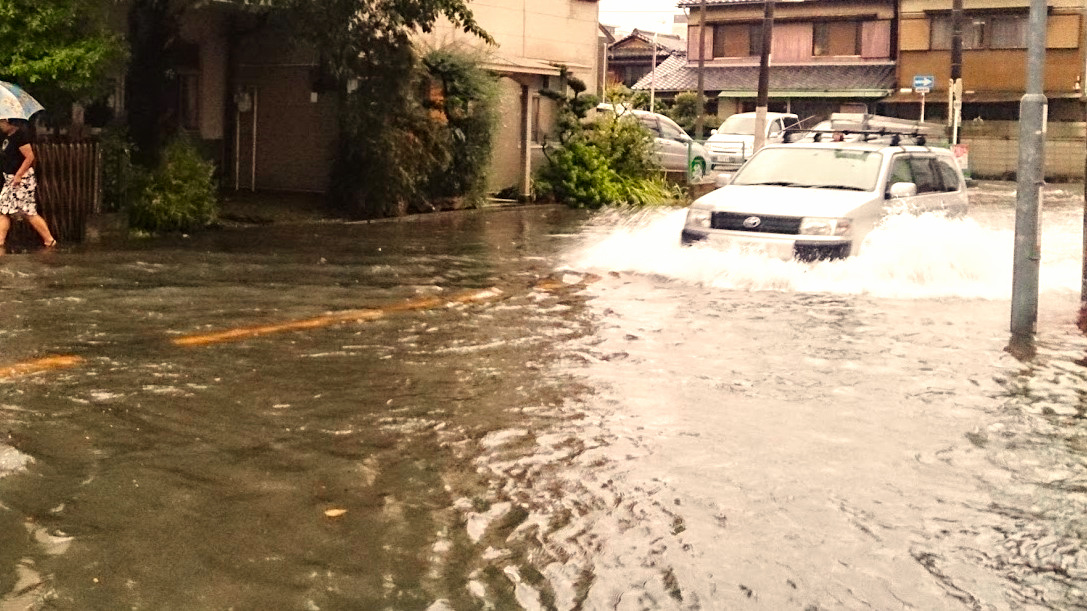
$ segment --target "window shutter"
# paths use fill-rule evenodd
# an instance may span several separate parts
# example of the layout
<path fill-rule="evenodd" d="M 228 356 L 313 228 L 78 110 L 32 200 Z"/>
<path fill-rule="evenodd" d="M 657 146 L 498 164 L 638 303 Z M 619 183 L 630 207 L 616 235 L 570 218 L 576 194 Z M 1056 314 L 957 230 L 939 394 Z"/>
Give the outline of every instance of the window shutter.
<path fill-rule="evenodd" d="M 702 26 L 695 26 L 693 25 L 688 27 L 688 59 L 691 61 L 698 61 L 702 56 L 707 60 L 713 59 L 714 29 L 711 25 L 706 31 L 704 48 L 700 51 L 698 47 Z"/>
<path fill-rule="evenodd" d="M 870 21 L 862 24 L 861 33 L 861 54 L 862 58 L 869 59 L 890 58 L 890 21 Z"/>

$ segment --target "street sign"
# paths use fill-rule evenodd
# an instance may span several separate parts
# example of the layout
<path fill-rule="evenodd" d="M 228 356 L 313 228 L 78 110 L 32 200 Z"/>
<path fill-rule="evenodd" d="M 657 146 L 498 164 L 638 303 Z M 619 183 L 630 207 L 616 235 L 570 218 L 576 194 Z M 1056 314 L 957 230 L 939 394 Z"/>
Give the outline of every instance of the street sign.
<path fill-rule="evenodd" d="M 915 75 L 913 78 L 913 89 L 915 93 L 930 93 L 935 83 L 935 78 L 931 75 Z"/>

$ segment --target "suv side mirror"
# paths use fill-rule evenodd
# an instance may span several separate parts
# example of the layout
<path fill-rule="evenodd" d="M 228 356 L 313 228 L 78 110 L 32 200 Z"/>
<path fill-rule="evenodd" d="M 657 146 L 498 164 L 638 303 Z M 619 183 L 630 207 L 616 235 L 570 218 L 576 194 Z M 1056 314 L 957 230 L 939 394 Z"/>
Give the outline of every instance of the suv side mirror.
<path fill-rule="evenodd" d="M 720 188 L 726 186 L 731 182 L 732 176 L 731 174 L 718 174 L 715 178 L 715 187 Z"/>
<path fill-rule="evenodd" d="M 917 193 L 917 188 L 915 183 L 907 182 L 898 182 L 891 186 L 888 192 L 889 198 L 903 198 L 915 196 Z"/>
<path fill-rule="evenodd" d="M 718 132 L 719 131 L 715 128 L 710 130 L 710 135 L 716 135 Z"/>

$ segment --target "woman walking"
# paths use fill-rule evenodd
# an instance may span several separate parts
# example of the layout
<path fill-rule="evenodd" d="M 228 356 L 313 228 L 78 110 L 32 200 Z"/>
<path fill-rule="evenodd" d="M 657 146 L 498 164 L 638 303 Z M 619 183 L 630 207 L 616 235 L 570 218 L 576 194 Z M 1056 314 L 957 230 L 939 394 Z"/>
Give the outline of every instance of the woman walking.
<path fill-rule="evenodd" d="M 4 177 L 3 187 L 0 191 L 0 253 L 2 253 L 13 215 L 23 215 L 40 236 L 46 248 L 53 248 L 56 244 L 47 223 L 37 211 L 36 191 L 37 185 L 33 167 L 35 158 L 28 127 L 21 120 L 11 119 L 0 119 L 0 133 L 6 138 L 0 156 L 0 164 Z"/>

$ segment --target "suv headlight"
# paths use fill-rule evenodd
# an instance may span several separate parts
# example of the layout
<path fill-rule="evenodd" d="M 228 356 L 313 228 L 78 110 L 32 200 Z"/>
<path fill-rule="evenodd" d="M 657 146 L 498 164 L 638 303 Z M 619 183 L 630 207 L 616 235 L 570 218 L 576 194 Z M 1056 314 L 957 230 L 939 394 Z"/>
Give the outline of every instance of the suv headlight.
<path fill-rule="evenodd" d="M 843 236 L 850 232 L 851 226 L 851 220 L 847 218 L 834 218 L 807 217 L 803 218 L 798 232 L 803 235 Z"/>
<path fill-rule="evenodd" d="M 703 209 L 689 208 L 686 220 L 686 226 L 691 227 L 703 228 L 707 229 L 711 227 L 712 210 Z"/>

